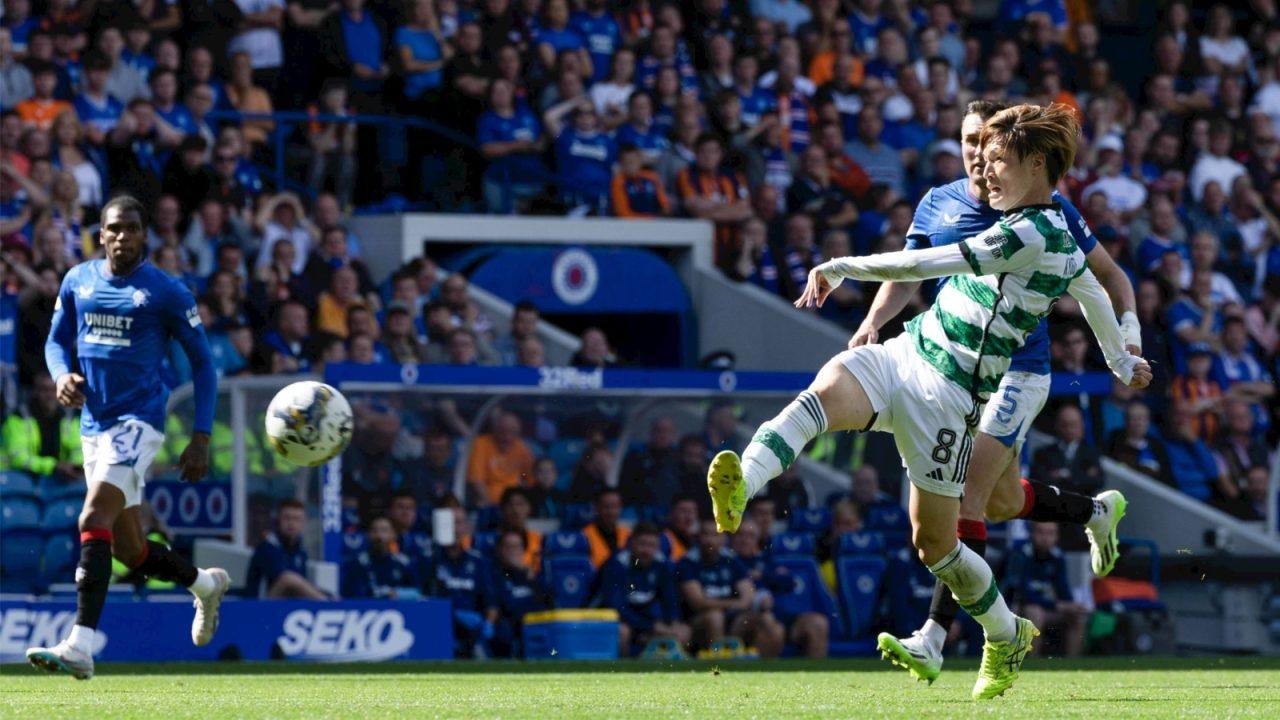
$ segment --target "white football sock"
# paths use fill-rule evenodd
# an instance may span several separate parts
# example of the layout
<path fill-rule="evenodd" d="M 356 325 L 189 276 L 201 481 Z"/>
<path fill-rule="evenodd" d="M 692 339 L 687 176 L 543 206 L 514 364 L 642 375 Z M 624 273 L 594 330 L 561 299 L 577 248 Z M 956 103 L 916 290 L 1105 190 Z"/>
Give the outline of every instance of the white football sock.
<path fill-rule="evenodd" d="M 1014 617 L 997 588 L 990 568 L 982 558 L 962 543 L 958 542 L 955 548 L 929 570 L 949 588 L 961 607 L 983 627 L 989 640 L 998 642 L 1012 640 L 1016 634 L 1016 625 Z"/>
<path fill-rule="evenodd" d="M 795 458 L 811 440 L 825 431 L 827 427 L 827 417 L 816 394 L 808 390 L 802 392 L 774 418 L 761 425 L 742 456 L 742 464 L 746 486 L 746 495 L 749 500 L 766 485 L 768 481 L 779 475 L 793 463 Z"/>
<path fill-rule="evenodd" d="M 77 624 L 78 625 L 74 625 L 68 637 L 68 641 L 71 646 L 84 653 L 91 656 L 95 637 L 95 629 Z"/>
<path fill-rule="evenodd" d="M 929 618 L 921 630 L 921 634 L 932 647 L 940 652 L 944 646 L 948 630 L 931 618 Z"/>
<path fill-rule="evenodd" d="M 212 575 L 205 570 L 197 568 L 197 578 L 188 589 L 194 595 L 201 598 L 205 598 L 217 589 L 217 584 Z"/>

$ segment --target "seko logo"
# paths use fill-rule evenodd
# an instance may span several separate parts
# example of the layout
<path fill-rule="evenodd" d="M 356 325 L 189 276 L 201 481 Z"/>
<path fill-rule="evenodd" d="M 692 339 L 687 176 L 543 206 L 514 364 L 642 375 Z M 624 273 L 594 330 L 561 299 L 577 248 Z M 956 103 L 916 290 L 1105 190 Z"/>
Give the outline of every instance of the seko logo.
<path fill-rule="evenodd" d="M 296 610 L 287 615 L 283 623 L 283 634 L 276 639 L 281 650 L 290 659 L 331 662 L 387 660 L 402 655 L 410 649 L 414 642 L 414 635 L 406 628 L 403 614 L 396 610 Z"/>
<path fill-rule="evenodd" d="M 25 662 L 25 651 L 30 647 L 52 647 L 68 636 L 75 623 L 75 612 L 70 610 L 56 611 L 30 609 L 22 607 L 14 607 L 4 611 L 0 618 L 0 662 Z M 107 644 L 107 636 L 99 629 L 95 634 L 92 653 L 97 656 Z"/>

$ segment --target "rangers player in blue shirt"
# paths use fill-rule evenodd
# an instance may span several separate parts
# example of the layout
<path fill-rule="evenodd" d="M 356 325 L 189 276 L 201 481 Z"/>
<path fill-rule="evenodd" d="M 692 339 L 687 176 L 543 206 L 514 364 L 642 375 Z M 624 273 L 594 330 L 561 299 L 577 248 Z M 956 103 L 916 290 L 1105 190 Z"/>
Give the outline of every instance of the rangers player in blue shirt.
<path fill-rule="evenodd" d="M 195 595 L 192 640 L 198 647 L 208 644 L 217 628 L 219 606 L 230 585 L 225 569 L 199 569 L 165 546 L 145 539 L 138 516 L 146 473 L 164 439 L 167 389 L 160 380 L 160 364 L 172 339 L 186 351 L 194 374 L 195 410 L 192 438 L 178 461 L 183 481 L 199 482 L 208 472 L 210 431 L 213 422 L 216 378 L 209 348 L 193 297 L 187 288 L 145 259 L 146 225 L 142 204 L 130 196 L 117 196 L 103 207 L 100 237 L 107 258 L 87 261 L 69 270 L 62 282 L 46 347 L 46 361 L 62 406 L 80 409 L 84 467 L 89 492 L 79 519 L 81 557 L 76 573 L 78 616 L 68 638 L 51 648 L 31 648 L 26 653 L 31 664 L 48 671 L 65 671 L 85 680 L 94 675 L 91 650 L 111 576 L 112 554 L 141 575 L 181 584 Z"/>
<path fill-rule="evenodd" d="M 1042 321 L 1012 358 L 1009 368 L 984 408 L 966 475 L 958 531 L 961 541 L 981 556 L 986 548 L 986 519 L 998 522 L 1017 517 L 1035 521 L 1083 524 L 1090 541 L 1093 571 L 1100 576 L 1108 575 L 1118 556 L 1115 528 L 1125 512 L 1126 501 L 1118 491 L 1106 491 L 1095 498 L 1020 478 L 1018 456 L 1030 426 L 1047 401 L 1050 384 L 1049 340 L 1046 322 Z M 917 207 L 906 241 L 908 249 L 945 246 L 978 235 L 1003 215 L 987 204 L 978 143 L 985 122 L 1005 107 L 988 101 L 974 101 L 967 107 L 960 132 L 966 177 L 929 191 Z M 959 607 L 951 592 L 939 581 L 935 586 L 928 622 L 909 638 L 899 639 L 883 632 L 878 643 L 887 656 L 919 678 L 934 681 L 942 666 L 942 644 Z M 1141 334 L 1135 311 L 1134 291 L 1125 273 L 1098 244 L 1085 221 L 1067 199 L 1054 192 L 1073 239 L 1121 315 L 1120 325 L 1128 351 L 1140 356 Z M 864 322 L 848 343 L 850 348 L 878 341 L 878 329 L 899 313 L 915 293 L 920 282 L 883 282 Z"/>

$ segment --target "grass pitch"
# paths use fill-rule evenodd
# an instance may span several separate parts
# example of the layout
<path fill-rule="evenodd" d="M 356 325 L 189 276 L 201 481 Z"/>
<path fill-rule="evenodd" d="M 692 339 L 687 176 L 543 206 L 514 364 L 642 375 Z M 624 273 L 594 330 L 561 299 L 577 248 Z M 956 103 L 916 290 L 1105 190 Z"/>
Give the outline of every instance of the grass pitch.
<path fill-rule="evenodd" d="M 973 661 L 950 661 L 933 687 L 911 681 L 905 672 L 875 661 L 735 661 L 716 663 L 391 663 L 375 665 L 220 664 L 100 665 L 95 679 L 83 683 L 13 665 L 0 667 L 0 718 L 136 718 L 212 720 L 250 718 L 535 718 L 539 719 L 692 717 L 707 720 L 755 718 L 994 717 L 1119 719 L 1124 718 L 1280 718 L 1280 658 L 1197 658 L 1029 659 L 1020 680 L 1004 698 L 977 704 L 969 697 L 977 666 Z"/>

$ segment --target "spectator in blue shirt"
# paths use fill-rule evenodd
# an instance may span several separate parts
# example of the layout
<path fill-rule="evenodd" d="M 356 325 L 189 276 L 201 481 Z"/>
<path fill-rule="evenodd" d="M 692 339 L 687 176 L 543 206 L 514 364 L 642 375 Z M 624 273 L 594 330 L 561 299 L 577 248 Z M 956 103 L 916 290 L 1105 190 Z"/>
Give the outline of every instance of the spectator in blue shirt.
<path fill-rule="evenodd" d="M 1213 301 L 1212 288 L 1212 272 L 1205 270 L 1192 272 L 1190 285 L 1185 295 L 1171 306 L 1168 312 L 1168 326 L 1174 336 L 1170 345 L 1175 373 L 1185 375 L 1188 349 L 1191 345 L 1206 343 L 1216 347 L 1218 343 L 1218 336 L 1222 329 L 1222 315 Z"/>
<path fill-rule="evenodd" d="M 754 587 L 746 567 L 730 553 L 725 552 L 726 538 L 709 522 L 702 522 L 698 536 L 698 547 L 689 551 L 676 567 L 676 578 L 690 622 L 695 645 L 699 648 L 708 648 L 727 634 L 742 638 L 747 644 L 756 647 L 762 657 L 775 657 L 781 653 L 785 637 L 784 627 L 768 612 L 754 609 Z"/>
<path fill-rule="evenodd" d="M 106 89 L 112 63 L 107 57 L 96 51 L 92 51 L 84 57 L 83 64 L 84 84 L 83 91 L 75 97 L 72 104 L 84 127 L 85 138 L 96 148 L 102 148 L 107 144 L 108 134 L 116 129 L 124 112 L 124 105 L 108 94 Z"/>
<path fill-rule="evenodd" d="M 593 103 L 585 95 L 556 104 L 543 115 L 549 136 L 555 139 L 556 170 L 562 183 L 560 195 L 572 206 L 583 206 L 601 213 L 605 208 L 605 202 L 612 177 L 612 169 L 616 156 L 616 146 L 612 138 L 601 131 L 599 119 Z M 573 113 L 572 125 L 564 128 L 563 119 L 569 112 Z"/>
<path fill-rule="evenodd" d="M 674 567 L 659 555 L 659 530 L 653 523 L 641 522 L 635 528 L 627 543 L 627 547 L 604 564 L 601 569 L 601 607 L 614 609 L 619 615 L 619 655 L 629 657 L 655 637 L 672 637 L 684 647 L 690 640 L 690 629 L 681 619 L 678 603 Z"/>
<path fill-rule="evenodd" d="M 670 147 L 670 141 L 654 121 L 652 96 L 647 91 L 636 91 L 631 94 L 627 101 L 627 111 L 626 120 L 616 131 L 616 140 L 618 145 L 633 145 L 641 151 L 645 164 L 652 167 L 663 152 Z"/>
<path fill-rule="evenodd" d="M 406 102 L 406 111 L 418 110 L 417 114 L 430 117 L 438 108 L 433 107 L 438 100 L 438 91 L 443 82 L 443 68 L 451 52 L 449 46 L 443 42 L 433 0 L 413 0 L 411 22 L 396 29 L 393 41 L 404 77 L 403 91 Z"/>
<path fill-rule="evenodd" d="M 420 576 L 425 572 L 432 548 L 431 538 L 425 524 L 419 516 L 418 499 L 407 487 L 401 487 L 392 497 L 388 514 L 388 518 L 392 524 L 395 539 L 395 549 L 409 558 Z"/>
<path fill-rule="evenodd" d="M 341 571 L 342 579 L 342 597 L 349 599 L 417 599 L 421 594 L 419 590 L 421 583 L 415 564 L 408 556 L 395 550 L 396 537 L 391 521 L 385 517 L 377 517 L 370 522 L 367 529 L 368 548 L 343 564 Z"/>
<path fill-rule="evenodd" d="M 772 611 L 787 630 L 787 639 L 799 646 L 805 657 L 824 658 L 828 654 L 831 618 L 826 614 L 834 609 L 834 601 L 828 600 L 821 606 L 816 602 L 807 609 L 783 615 L 777 608 L 777 598 L 796 591 L 800 580 L 783 566 L 773 562 L 764 552 L 763 532 L 760 526 L 750 519 L 744 519 L 731 540 L 733 549 L 738 558 L 746 566 L 757 591 L 756 608 L 762 611 Z M 825 592 L 825 588 L 813 588 L 815 593 Z"/>
<path fill-rule="evenodd" d="M 660 25 L 653 30 L 650 42 L 650 52 L 641 59 L 637 67 L 636 85 L 651 90 L 655 88 L 658 72 L 662 69 L 668 67 L 675 69 L 679 77 L 681 91 L 695 91 L 699 88 L 697 74 L 691 62 L 680 54 L 676 33 L 670 26 Z"/>
<path fill-rule="evenodd" d="M 1068 579 L 1065 557 L 1058 546 L 1059 525 L 1052 522 L 1031 522 L 1030 540 L 1010 554 L 1002 585 L 1005 596 L 1017 613 L 1029 619 L 1040 629 L 1057 630 L 1064 655 L 1071 657 L 1079 656 L 1083 652 L 1085 627 L 1089 613 L 1086 607 L 1075 601 Z M 1033 647 L 1037 653 L 1041 652 L 1044 639 L 1044 632 Z"/>
<path fill-rule="evenodd" d="M 474 657 L 494 635 L 494 623 L 498 618 L 492 583 L 493 578 L 491 566 L 479 553 L 466 548 L 461 540 L 470 540 L 470 524 L 464 511 L 455 499 L 451 508 L 454 514 L 454 533 L 452 538 L 444 538 L 437 534 L 438 548 L 432 559 L 425 584 L 428 594 L 450 600 L 452 604 L 455 640 L 455 655 L 459 657 Z"/>
<path fill-rule="evenodd" d="M 490 213 L 511 213 L 515 206 L 515 201 L 527 199 L 541 192 L 547 172 L 539 157 L 542 149 L 541 127 L 537 119 L 527 107 L 515 104 L 514 87 L 509 81 L 499 78 L 491 82 L 488 93 L 488 110 L 482 114 L 478 122 L 477 137 L 480 153 L 490 162 L 484 174 L 484 196 Z"/>
<path fill-rule="evenodd" d="M 753 128 L 769 113 L 776 109 L 774 94 L 757 86 L 758 78 L 759 60 L 753 55 L 745 53 L 736 57 L 733 68 L 733 90 L 741 100 L 740 117 L 742 124 L 748 129 Z"/>
<path fill-rule="evenodd" d="M 526 562 L 527 548 L 525 533 L 508 528 L 500 533 L 496 549 L 497 564 L 495 568 L 493 583 L 495 594 L 495 604 L 498 611 L 491 648 L 495 657 L 522 657 L 522 637 L 524 616 L 528 613 L 548 609 L 552 604 L 551 594 L 545 583 Z"/>
<path fill-rule="evenodd" d="M 244 593 L 249 597 L 275 599 L 295 598 L 317 600 L 328 599 L 327 595 L 307 579 L 307 554 L 302 542 L 306 519 L 305 507 L 302 502 L 291 498 L 283 501 L 278 505 L 275 532 L 268 533 L 255 549 L 250 561 Z"/>
<path fill-rule="evenodd" d="M 570 24 L 584 38 L 591 61 L 593 72 L 591 78 L 593 82 L 602 80 L 608 72 L 615 52 L 622 47 L 623 42 L 621 30 L 617 22 L 610 13 L 605 0 L 587 0 L 585 9 L 576 13 L 571 17 Z"/>
<path fill-rule="evenodd" d="M 1166 446 L 1172 477 L 1178 488 L 1191 497 L 1207 502 L 1217 497 L 1230 497 L 1229 491 L 1224 491 L 1230 481 L 1216 459 L 1203 440 L 1196 435 L 1193 425 L 1193 408 L 1186 402 L 1175 402 L 1170 407 L 1170 418 L 1166 440 Z"/>
<path fill-rule="evenodd" d="M 568 0 L 549 0 L 545 5 L 543 18 L 537 29 L 536 44 L 537 56 L 544 69 L 549 71 L 556 67 L 558 57 L 565 52 L 575 53 L 581 62 L 581 73 L 584 79 L 594 77 L 593 55 L 588 51 L 586 39 L 578 28 L 570 22 L 570 10 Z"/>

